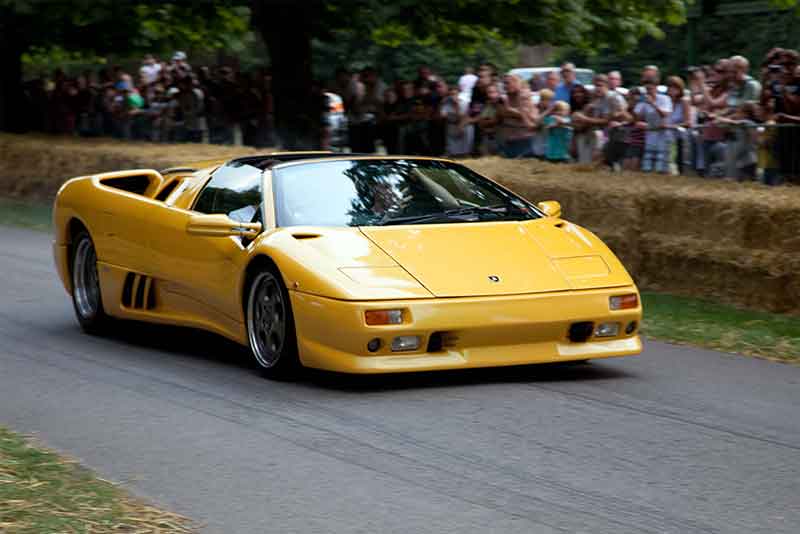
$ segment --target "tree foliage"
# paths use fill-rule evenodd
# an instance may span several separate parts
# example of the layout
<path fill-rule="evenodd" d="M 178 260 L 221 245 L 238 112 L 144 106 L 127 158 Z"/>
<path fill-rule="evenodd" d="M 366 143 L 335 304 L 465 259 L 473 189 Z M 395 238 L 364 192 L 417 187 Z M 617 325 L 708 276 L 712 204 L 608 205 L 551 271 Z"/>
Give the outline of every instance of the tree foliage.
<path fill-rule="evenodd" d="M 323 38 L 333 30 L 347 28 L 361 35 L 368 36 L 378 44 L 393 46 L 414 42 L 421 44 L 466 47 L 480 45 L 487 37 L 502 38 L 528 44 L 569 45 L 586 48 L 606 45 L 621 48 L 632 48 L 643 35 L 658 36 L 662 34 L 661 23 L 679 24 L 685 21 L 686 10 L 684 0 L 494 0 L 490 2 L 483 0 L 395 0 L 391 2 L 375 0 L 325 2 L 319 36 Z"/>
<path fill-rule="evenodd" d="M 601 46 L 630 49 L 644 36 L 660 36 L 662 23 L 676 24 L 685 20 L 684 0 L 484 0 L 328 0 L 175 0 L 169 1 L 117 0 L 0 0 L 0 129 L 8 127 L 9 110 L 15 110 L 14 100 L 18 99 L 22 55 L 35 47 L 61 46 L 66 51 L 83 50 L 97 53 L 178 47 L 227 48 L 226 36 L 243 34 L 244 7 L 251 9 L 253 25 L 269 48 L 277 84 L 275 88 L 276 109 L 299 109 L 311 103 L 312 53 L 311 40 L 328 44 L 345 35 L 362 50 L 373 48 L 374 61 L 392 60 L 400 64 L 401 51 L 462 49 L 468 53 L 489 42 L 499 43 L 508 40 L 531 44 L 546 42 L 555 45 L 569 45 L 584 49 Z M 298 116 L 297 123 L 310 121 Z"/>
<path fill-rule="evenodd" d="M 718 58 L 742 55 L 748 58 L 753 66 L 759 65 L 768 50 L 777 47 L 800 49 L 800 26 L 797 12 L 776 10 L 764 13 L 723 16 L 708 16 L 698 20 L 695 38 L 696 61 L 698 65 L 714 63 Z M 664 39 L 642 38 L 637 47 L 627 52 L 607 47 L 588 51 L 569 46 L 560 50 L 557 57 L 558 61 L 568 61 L 603 72 L 614 69 L 622 71 L 624 79 L 632 82 L 638 79 L 640 69 L 645 65 L 652 64 L 659 65 L 665 74 L 673 74 L 685 77 L 687 72 L 689 52 L 688 26 L 683 25 L 675 27 L 663 26 Z"/>
<path fill-rule="evenodd" d="M 488 36 L 478 45 L 472 48 L 460 47 L 445 47 L 438 43 L 429 45 L 413 42 L 402 42 L 390 45 L 370 39 L 366 40 L 350 31 L 338 31 L 334 40 L 326 41 L 314 40 L 313 45 L 313 69 L 316 77 L 323 80 L 328 80 L 332 78 L 337 67 L 341 66 L 357 70 L 366 66 L 374 66 L 385 80 L 400 79 L 413 79 L 417 74 L 417 68 L 424 64 L 430 65 L 434 71 L 448 80 L 454 80 L 463 73 L 465 66 L 487 62 L 495 64 L 502 72 L 514 65 L 518 54 L 518 45 L 507 40 Z"/>

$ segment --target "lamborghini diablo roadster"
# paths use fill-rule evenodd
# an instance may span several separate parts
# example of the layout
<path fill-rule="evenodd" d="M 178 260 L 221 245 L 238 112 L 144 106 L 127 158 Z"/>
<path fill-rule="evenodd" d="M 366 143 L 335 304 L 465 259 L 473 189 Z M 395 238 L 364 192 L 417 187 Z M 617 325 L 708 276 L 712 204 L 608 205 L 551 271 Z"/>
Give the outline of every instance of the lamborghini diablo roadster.
<path fill-rule="evenodd" d="M 379 373 L 559 362 L 632 355 L 642 351 L 638 332 L 641 315 L 639 292 L 622 264 L 594 234 L 561 218 L 561 206 L 552 200 L 535 205 L 457 162 L 432 158 L 347 155 L 313 152 L 268 154 L 164 170 L 131 170 L 70 179 L 58 192 L 54 210 L 54 260 L 83 330 L 100 334 L 114 318 L 190 326 L 212 331 L 248 346 L 258 367 L 269 377 L 285 376 L 305 367 L 353 373 Z"/>

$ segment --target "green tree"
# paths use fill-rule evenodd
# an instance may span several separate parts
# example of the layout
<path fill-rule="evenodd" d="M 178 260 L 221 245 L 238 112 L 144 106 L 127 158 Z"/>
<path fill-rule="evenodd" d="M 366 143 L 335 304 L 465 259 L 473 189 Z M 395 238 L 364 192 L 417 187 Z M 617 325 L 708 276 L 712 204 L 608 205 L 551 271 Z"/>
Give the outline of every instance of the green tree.
<path fill-rule="evenodd" d="M 313 41 L 333 42 L 340 31 L 349 31 L 364 50 L 372 45 L 397 49 L 409 45 L 431 48 L 479 47 L 490 36 L 531 44 L 544 42 L 588 48 L 608 45 L 620 49 L 633 47 L 643 35 L 662 36 L 661 23 L 677 24 L 685 20 L 684 0 L 474 0 L 329 0 L 229 0 L 215 3 L 209 0 L 140 1 L 110 0 L 0 0 L 0 129 L 13 129 L 22 123 L 17 115 L 21 93 L 21 55 L 33 46 L 62 45 L 66 48 L 100 52 L 143 49 L 155 42 L 187 40 L 197 43 L 216 39 L 215 26 L 228 20 L 222 15 L 239 6 L 250 7 L 253 27 L 262 37 L 271 58 L 278 134 L 288 148 L 315 146 L 317 138 L 319 102 L 313 91 Z"/>
<path fill-rule="evenodd" d="M 0 0 L 0 131 L 20 131 L 24 122 L 20 114 L 25 109 L 22 105 L 22 56 L 33 51 L 46 51 L 56 47 L 69 52 L 133 54 L 139 52 L 192 47 L 196 50 L 229 49 L 240 36 L 249 31 L 249 9 L 244 1 L 237 3 L 218 3 L 209 1 L 139 2 L 122 0 Z"/>
<path fill-rule="evenodd" d="M 696 65 L 712 64 L 719 58 L 741 55 L 747 57 L 754 68 L 752 74 L 757 77 L 757 67 L 762 61 L 767 51 L 774 47 L 800 49 L 800 26 L 796 12 L 777 9 L 771 11 L 736 15 L 706 16 L 697 21 L 697 29 L 695 39 Z M 688 25 L 662 27 L 665 36 L 662 40 L 647 36 L 640 40 L 636 47 L 628 51 L 605 47 L 590 51 L 567 46 L 557 53 L 557 61 L 571 61 L 599 72 L 607 72 L 611 70 L 620 70 L 625 80 L 632 84 L 637 82 L 641 68 L 649 64 L 658 65 L 664 74 L 686 77 L 688 64 Z"/>
<path fill-rule="evenodd" d="M 314 75 L 321 80 L 331 80 L 337 67 L 344 66 L 355 69 L 371 66 L 375 67 L 384 80 L 403 79 L 413 79 L 417 74 L 417 70 L 420 65 L 426 64 L 432 67 L 434 71 L 448 81 L 457 79 L 463 72 L 465 66 L 489 62 L 495 64 L 502 72 L 513 66 L 518 56 L 518 45 L 509 40 L 489 35 L 478 45 L 471 47 L 445 47 L 439 44 L 427 45 L 415 42 L 404 42 L 396 46 L 379 43 L 373 40 L 365 43 L 362 37 L 350 31 L 337 31 L 333 40 L 329 41 L 313 40 L 312 45 L 313 59 L 312 63 Z"/>

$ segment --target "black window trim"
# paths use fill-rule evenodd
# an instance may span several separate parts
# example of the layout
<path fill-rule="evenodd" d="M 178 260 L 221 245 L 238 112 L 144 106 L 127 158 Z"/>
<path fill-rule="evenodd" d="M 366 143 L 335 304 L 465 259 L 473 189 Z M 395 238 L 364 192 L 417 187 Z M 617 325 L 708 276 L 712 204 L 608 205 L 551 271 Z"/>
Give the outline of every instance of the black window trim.
<path fill-rule="evenodd" d="M 246 158 L 237 158 L 220 165 L 210 173 L 195 197 L 189 210 L 195 213 L 202 214 L 206 214 L 196 210 L 196 205 L 203 192 L 210 184 L 217 172 L 218 172 L 232 163 L 246 163 Z M 261 195 L 260 204 L 262 232 L 268 229 L 266 226 L 267 217 L 267 213 L 265 195 L 266 187 L 267 171 L 259 168 L 261 181 L 261 188 L 260 193 Z M 273 203 L 274 206 L 274 198 Z"/>

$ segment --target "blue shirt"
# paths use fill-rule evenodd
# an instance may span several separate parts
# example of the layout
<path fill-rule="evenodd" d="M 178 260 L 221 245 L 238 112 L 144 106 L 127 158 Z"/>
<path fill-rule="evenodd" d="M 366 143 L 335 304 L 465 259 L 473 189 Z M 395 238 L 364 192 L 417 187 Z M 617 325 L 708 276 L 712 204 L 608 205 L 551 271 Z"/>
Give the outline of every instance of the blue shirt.
<path fill-rule="evenodd" d="M 555 101 L 563 101 L 569 103 L 570 99 L 571 92 L 576 83 L 568 84 L 561 82 L 556 88 L 554 93 L 554 97 Z"/>
<path fill-rule="evenodd" d="M 570 122 L 570 117 L 565 117 L 566 121 L 564 125 L 554 127 L 546 129 L 546 138 L 545 159 L 552 161 L 570 161 L 569 151 L 572 135 L 572 130 L 568 127 Z M 544 118 L 544 126 L 550 126 L 556 124 L 556 119 L 551 114 Z"/>

